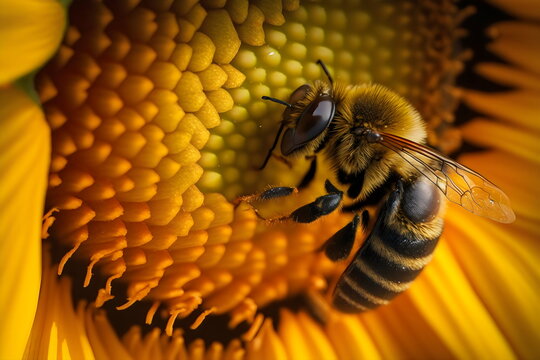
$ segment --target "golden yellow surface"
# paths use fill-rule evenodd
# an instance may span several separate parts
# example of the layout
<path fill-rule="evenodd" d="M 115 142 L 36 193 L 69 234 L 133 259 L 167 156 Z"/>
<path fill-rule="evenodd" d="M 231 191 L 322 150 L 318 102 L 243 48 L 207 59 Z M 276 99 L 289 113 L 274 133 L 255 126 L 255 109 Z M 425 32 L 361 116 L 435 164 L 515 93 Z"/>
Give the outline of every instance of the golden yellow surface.
<path fill-rule="evenodd" d="M 5 273 L 15 286 L 2 285 L 2 313 L 12 330 L 0 340 L 10 342 L 9 354 L 22 355 L 37 299 L 39 224 L 45 182 L 38 180 L 48 163 L 47 130 L 38 125 L 44 114 L 51 130 L 52 148 L 45 210 L 59 209 L 44 220 L 45 263 L 37 315 L 26 351 L 26 358 L 229 358 L 417 358 L 422 357 L 489 358 L 536 357 L 539 328 L 534 319 L 539 298 L 533 286 L 539 277 L 537 262 L 538 208 L 531 200 L 539 190 L 529 179 L 538 177 L 536 106 L 538 68 L 534 26 L 511 21 L 490 29 L 490 50 L 510 62 L 506 65 L 484 63 L 476 70 L 493 81 L 517 87 L 515 91 L 493 95 L 469 90 L 455 91 L 454 82 L 466 53 L 454 52 L 454 41 L 465 33 L 458 26 L 468 11 L 458 11 L 452 3 L 356 1 L 305 2 L 287 1 L 127 1 L 76 1 L 69 7 L 69 26 L 55 56 L 37 76 L 36 84 L 44 113 L 26 98 L 20 98 L 10 84 L 2 88 L 0 100 L 14 107 L 9 114 L 33 112 L 26 131 L 6 131 L 6 149 L 16 149 L 16 132 L 26 135 L 18 140 L 29 142 L 22 154 L 34 154 L 40 161 L 6 158 L 18 172 L 6 172 L 14 198 L 9 214 L 28 219 L 6 243 L 11 246 L 3 261 L 11 270 Z M 321 326 L 306 313 L 280 309 L 280 326 L 256 314 L 263 305 L 305 291 L 328 292 L 327 278 L 341 270 L 316 251 L 321 243 L 350 219 L 337 213 L 309 225 L 283 223 L 268 225 L 257 219 L 249 205 L 232 203 L 236 196 L 263 190 L 270 185 L 296 185 L 309 164 L 302 159 L 295 160 L 293 170 L 274 158 L 264 171 L 255 171 L 273 140 L 283 107 L 259 99 L 265 95 L 285 100 L 298 85 L 325 77 L 315 60 L 323 59 L 335 78 L 352 83 L 372 81 L 385 84 L 409 99 L 427 120 L 430 144 L 448 152 L 457 148 L 462 139 L 492 150 L 462 158 L 465 163 L 494 181 L 509 194 L 518 218 L 512 227 L 493 224 L 450 207 L 444 237 L 431 264 L 408 292 L 383 309 L 350 318 L 330 310 L 329 322 Z M 192 326 L 205 327 L 205 319 L 225 313 L 232 329 L 245 320 L 254 326 L 240 338 L 226 345 L 199 339 L 188 344 L 173 323 L 193 312 L 199 316 Z M 120 339 L 100 306 L 112 304 L 121 311 L 140 301 L 148 308 L 135 322 L 163 319 L 168 325 L 146 333 L 135 325 Z M 294 197 L 255 204 L 265 216 L 282 215 L 319 195 L 327 173 L 322 169 L 309 189 Z M 20 42 L 21 61 L 4 80 L 8 83 L 38 66 L 51 51 L 54 36 L 44 32 L 42 38 L 48 42 L 33 60 Z M 458 94 L 471 107 L 487 115 L 457 129 L 452 126 Z M 71 291 L 88 285 L 99 288 L 91 298 L 72 307 Z M 45 22 L 34 24 L 61 33 L 64 23 L 54 16 L 44 16 Z M 68 274 L 77 266 L 87 270 L 86 278 L 74 282 Z M 58 265 L 49 261 L 49 252 L 65 254 Z M 25 272 L 14 269 L 25 263 Z"/>

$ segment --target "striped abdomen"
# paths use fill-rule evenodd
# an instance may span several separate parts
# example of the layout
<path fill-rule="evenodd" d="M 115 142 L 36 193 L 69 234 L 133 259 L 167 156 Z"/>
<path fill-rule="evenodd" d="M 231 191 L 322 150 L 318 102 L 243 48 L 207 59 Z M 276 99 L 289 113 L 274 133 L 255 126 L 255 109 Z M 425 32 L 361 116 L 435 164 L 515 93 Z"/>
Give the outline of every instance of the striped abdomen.
<path fill-rule="evenodd" d="M 421 177 L 406 184 L 400 180 L 386 201 L 372 231 L 338 281 L 334 290 L 333 303 L 338 310 L 350 313 L 359 312 L 385 304 L 409 287 L 411 283 L 430 260 L 443 228 L 443 220 L 440 215 L 442 197 L 438 189 L 427 180 Z"/>

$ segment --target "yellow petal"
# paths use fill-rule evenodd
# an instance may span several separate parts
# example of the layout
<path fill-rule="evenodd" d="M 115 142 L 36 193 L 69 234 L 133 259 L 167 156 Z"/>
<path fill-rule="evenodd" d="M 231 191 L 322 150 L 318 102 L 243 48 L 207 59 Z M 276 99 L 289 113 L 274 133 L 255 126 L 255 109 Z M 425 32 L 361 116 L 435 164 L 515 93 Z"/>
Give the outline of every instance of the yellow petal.
<path fill-rule="evenodd" d="M 317 324 L 304 313 L 296 315 L 283 309 L 280 314 L 280 320 L 282 324 L 279 329 L 279 333 L 290 359 L 325 359 L 329 360 L 337 358 L 328 339 Z"/>
<path fill-rule="evenodd" d="M 538 164 L 540 160 L 537 155 L 540 153 L 540 144 L 538 141 L 538 134 L 534 131 L 522 129 L 506 125 L 483 119 L 478 119 L 464 125 L 461 130 L 465 139 L 481 146 L 503 150 Z M 505 139 L 503 142 L 501 139 Z"/>
<path fill-rule="evenodd" d="M 6 84 L 34 70 L 46 61 L 58 47 L 62 38 L 66 20 L 65 10 L 57 0 L 0 0 L 0 11 L 0 84 Z"/>
<path fill-rule="evenodd" d="M 356 347 L 361 347 L 363 352 L 370 348 L 363 345 L 371 342 L 377 351 L 376 356 L 368 353 L 364 356 L 349 357 L 352 358 L 381 358 L 385 359 L 402 358 L 416 359 L 421 358 L 451 358 L 452 354 L 441 338 L 441 336 L 422 315 L 410 296 L 415 286 L 415 282 L 410 290 L 399 296 L 387 306 L 360 315 L 356 326 L 350 326 L 350 331 L 356 334 L 364 334 Z M 424 281 L 422 275 L 417 281 Z M 422 336 L 415 336 L 415 334 L 422 334 Z M 339 331 L 337 336 L 341 337 Z"/>
<path fill-rule="evenodd" d="M 488 2 L 498 7 L 512 15 L 528 19 L 539 20 L 540 18 L 540 6 L 538 6 L 537 0 L 515 0 L 511 1 L 503 0 L 489 0 Z"/>
<path fill-rule="evenodd" d="M 464 212 L 451 209 L 449 214 L 448 233 L 453 233 L 452 237 L 461 240 L 450 242 L 451 247 L 486 308 L 499 326 L 503 329 L 504 334 L 519 356 L 526 358 L 534 358 L 540 351 L 539 337 L 540 331 L 540 322 L 532 321 L 537 315 L 537 306 L 540 302 L 540 296 L 535 285 L 539 283 L 540 275 L 540 267 L 534 253 L 538 251 L 538 246 L 532 242 L 527 242 L 520 238 L 516 239 L 513 230 L 514 225 L 500 225 L 481 219 L 475 219 Z"/>
<path fill-rule="evenodd" d="M 334 351 L 328 337 L 322 330 L 319 324 L 316 323 L 314 319 L 304 312 L 298 313 L 298 322 L 302 331 L 303 331 L 313 355 L 311 358 L 314 359 L 329 360 L 338 359 L 337 355 Z"/>
<path fill-rule="evenodd" d="M 494 118 L 503 120 L 511 125 L 516 125 L 535 130 L 540 130 L 540 124 L 536 121 L 537 117 L 540 112 L 540 105 L 538 101 L 540 92 L 527 90 L 517 90 L 501 93 L 485 93 L 467 89 L 464 93 L 464 102 L 469 106 L 482 113 Z M 532 79 L 532 75 L 527 75 L 529 79 Z M 517 77 L 513 76 L 514 80 Z"/>
<path fill-rule="evenodd" d="M 540 75 L 518 68 L 493 62 L 480 63 L 475 67 L 475 71 L 480 75 L 489 79 L 494 82 L 504 85 L 527 89 L 527 90 L 540 91 Z"/>
<path fill-rule="evenodd" d="M 538 197 L 538 190 L 537 179 L 540 178 L 540 167 L 521 157 L 502 151 L 495 150 L 487 152 L 466 154 L 460 157 L 459 162 L 477 171 L 492 181 L 508 195 L 511 201 L 511 204 L 517 216 L 516 225 L 521 225 L 524 220 L 533 221 L 537 228 L 540 221 L 540 209 L 538 201 L 531 201 L 532 198 Z M 498 138 L 502 142 L 506 140 Z"/>
<path fill-rule="evenodd" d="M 0 299 L 0 316 L 2 323 L 0 330 L 0 358 L 21 358 L 31 329 L 38 298 L 40 280 L 41 244 L 40 235 L 50 151 L 50 134 L 41 109 L 20 90 L 12 88 L 7 88 L 0 91 L 0 171 L 0 206 L 2 213 L 0 220 L 0 282 L 1 286 Z"/>
<path fill-rule="evenodd" d="M 90 317 L 91 310 L 85 308 L 85 303 L 80 303 L 77 312 L 74 308 L 71 293 L 71 282 L 69 278 L 65 277 L 58 279 L 56 272 L 56 267 L 51 266 L 48 254 L 50 250 L 45 250 L 41 293 L 40 291 L 39 303 L 31 334 L 27 344 L 24 359 L 42 359 L 46 358 L 55 359 L 79 359 L 84 360 L 105 359 L 98 344 L 90 343 L 90 332 L 95 321 L 91 319 L 85 324 L 85 316 Z"/>
<path fill-rule="evenodd" d="M 492 52 L 506 60 L 532 72 L 538 74 L 540 73 L 540 67 L 535 60 L 535 55 L 540 52 L 540 45 L 537 40 L 540 35 L 540 26 L 532 23 L 527 23 L 516 21 L 496 23 L 489 30 L 490 35 L 495 38 L 487 47 Z"/>
<path fill-rule="evenodd" d="M 307 340 L 303 335 L 300 325 L 297 322 L 295 316 L 286 310 L 282 310 L 280 313 L 280 319 L 283 323 L 279 330 L 279 334 L 289 358 L 294 359 L 311 359 L 310 349 Z"/>
<path fill-rule="evenodd" d="M 350 316 L 340 316 L 328 323 L 327 328 L 327 334 L 335 349 L 339 359 L 347 360 L 362 359 L 380 359 L 381 355 L 376 346 L 373 340 L 373 335 L 369 333 L 359 320 Z"/>
<path fill-rule="evenodd" d="M 247 359 L 252 360 L 258 359 L 271 360 L 284 360 L 288 359 L 285 343 L 282 342 L 285 340 L 280 337 L 273 328 L 272 324 L 270 320 L 266 320 L 258 336 L 253 341 L 248 344 L 247 351 Z"/>
<path fill-rule="evenodd" d="M 456 258 L 449 247 L 448 242 L 461 240 L 450 236 L 442 239 L 438 245 L 433 261 L 424 271 L 422 281 L 416 281 L 409 293 L 421 314 L 439 335 L 444 343 L 457 358 L 487 358 L 510 359 L 514 358 L 512 347 L 508 342 L 498 325 L 484 305 L 483 298 L 479 297 L 470 283 L 468 278 L 461 268 Z M 485 238 L 483 244 L 489 245 L 489 241 Z"/>

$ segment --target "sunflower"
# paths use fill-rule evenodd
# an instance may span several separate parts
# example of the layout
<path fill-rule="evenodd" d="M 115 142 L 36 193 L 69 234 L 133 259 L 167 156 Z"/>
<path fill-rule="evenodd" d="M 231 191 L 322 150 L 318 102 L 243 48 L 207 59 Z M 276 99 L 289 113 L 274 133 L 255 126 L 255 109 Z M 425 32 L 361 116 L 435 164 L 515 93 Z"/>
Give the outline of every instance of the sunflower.
<path fill-rule="evenodd" d="M 540 272 L 538 261 L 539 210 L 536 202 L 540 129 L 536 123 L 540 85 L 539 53 L 540 11 L 533 1 L 510 3 L 495 0 L 469 7 L 446 1 L 329 1 L 325 2 L 208 0 L 114 1 L 2 1 L 0 90 L 2 186 L 0 191 L 2 244 L 0 358 L 153 359 L 223 359 L 494 358 L 537 358 L 540 354 L 540 322 L 536 321 Z M 449 206 L 444 233 L 431 263 L 407 292 L 385 307 L 358 315 L 343 315 L 330 308 L 320 295 L 330 292 L 332 280 L 344 269 L 318 252 L 322 242 L 349 220 L 336 212 L 310 225 L 262 222 L 249 204 L 236 201 L 238 196 L 259 192 L 269 185 L 297 185 L 311 165 L 301 158 L 288 165 L 273 157 L 264 171 L 257 170 L 274 138 L 281 111 L 277 105 L 260 100 L 263 95 L 285 100 L 297 86 L 324 77 L 317 60 L 322 59 L 336 78 L 350 83 L 379 82 L 410 100 L 427 122 L 430 144 L 488 177 L 509 195 L 518 220 L 509 226 L 476 217 L 455 206 Z M 285 214 L 318 195 L 325 178 L 324 168 L 307 188 L 294 197 L 254 205 L 266 216 Z"/>

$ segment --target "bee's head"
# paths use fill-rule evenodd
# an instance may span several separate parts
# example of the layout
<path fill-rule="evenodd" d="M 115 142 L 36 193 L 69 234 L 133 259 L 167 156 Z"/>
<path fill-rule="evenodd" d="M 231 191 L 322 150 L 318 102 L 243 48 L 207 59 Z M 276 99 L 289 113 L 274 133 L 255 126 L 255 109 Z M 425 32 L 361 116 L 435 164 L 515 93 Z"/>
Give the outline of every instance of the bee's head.
<path fill-rule="evenodd" d="M 336 104 L 334 99 L 331 93 L 320 86 L 313 86 L 305 84 L 297 88 L 291 95 L 289 101 L 291 106 L 286 109 L 283 114 L 283 123 L 291 126 L 286 129 L 282 138 L 281 145 L 281 151 L 283 155 L 287 156 L 301 149 L 318 137 L 328 128 L 335 114 Z"/>
<path fill-rule="evenodd" d="M 336 106 L 336 102 L 332 94 L 332 90 L 331 86 L 323 82 L 316 82 L 313 86 L 305 84 L 297 88 L 291 95 L 288 102 L 278 99 L 266 96 L 262 96 L 262 100 L 268 100 L 287 106 L 283 113 L 281 125 L 272 146 L 269 150 L 262 165 L 258 168 L 261 170 L 265 167 L 282 134 L 285 129 L 281 143 L 281 153 L 286 156 L 296 153 L 314 151 L 326 136 L 326 130 L 334 117 Z"/>
<path fill-rule="evenodd" d="M 363 171 L 369 166 L 375 163 L 385 163 L 389 167 L 396 157 L 392 154 L 388 155 L 390 150 L 380 144 L 382 134 L 387 133 L 406 138 L 419 143 L 423 143 L 425 138 L 425 131 L 423 122 L 417 111 L 402 97 L 387 88 L 377 84 L 364 84 L 347 88 L 347 94 L 344 100 L 339 104 L 332 131 L 333 140 L 328 143 L 336 167 L 341 167 L 352 173 Z"/>

